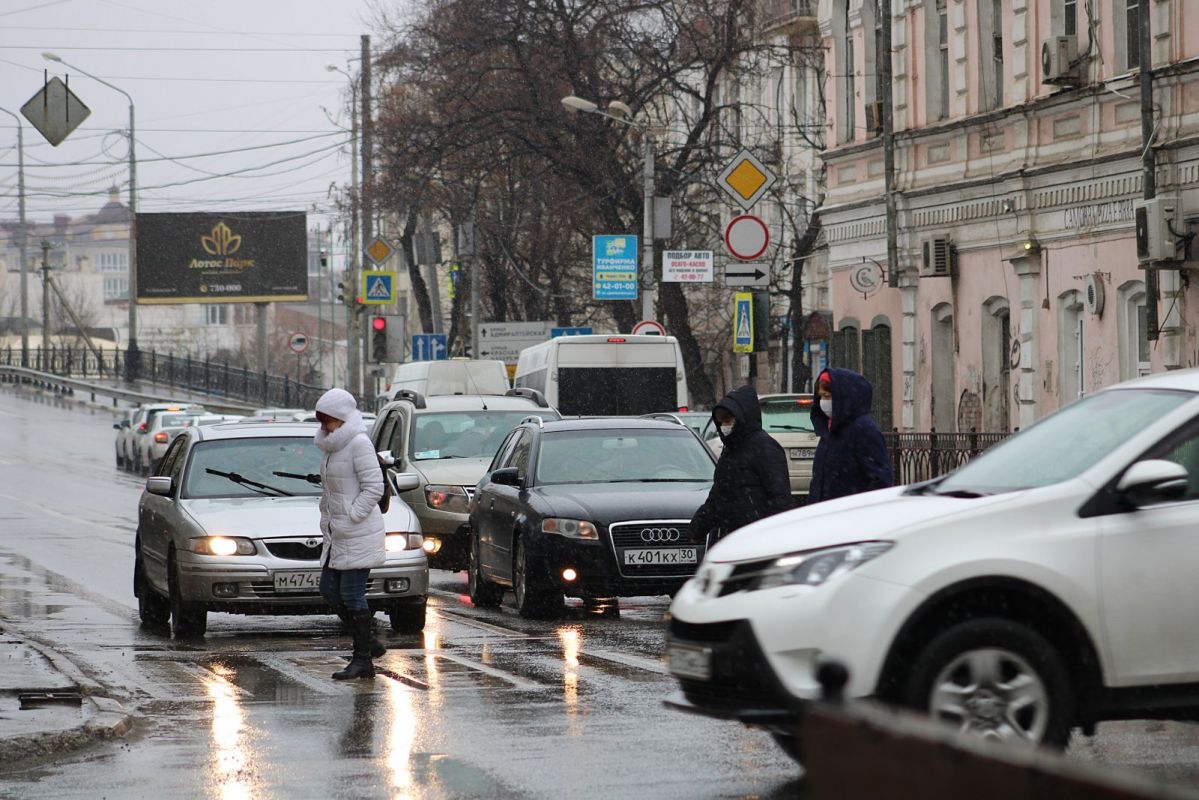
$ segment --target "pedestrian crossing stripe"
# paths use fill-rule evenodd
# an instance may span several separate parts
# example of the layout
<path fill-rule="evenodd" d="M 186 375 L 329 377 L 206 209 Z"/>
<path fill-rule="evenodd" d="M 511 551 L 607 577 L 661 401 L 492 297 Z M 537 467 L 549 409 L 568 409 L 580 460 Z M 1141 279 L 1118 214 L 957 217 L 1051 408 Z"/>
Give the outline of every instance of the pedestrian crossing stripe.
<path fill-rule="evenodd" d="M 381 305 L 393 303 L 396 295 L 394 291 L 396 276 L 396 272 L 388 272 L 371 271 L 362 273 L 362 303 L 367 304 Z"/>

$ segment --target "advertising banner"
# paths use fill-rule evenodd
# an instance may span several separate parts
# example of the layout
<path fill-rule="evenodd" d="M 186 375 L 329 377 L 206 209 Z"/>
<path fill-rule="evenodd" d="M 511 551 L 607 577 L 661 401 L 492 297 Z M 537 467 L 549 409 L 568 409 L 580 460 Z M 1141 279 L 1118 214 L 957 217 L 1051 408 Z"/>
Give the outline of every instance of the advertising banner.
<path fill-rule="evenodd" d="M 137 300 L 138 304 L 264 302 L 302 302 L 308 299 L 306 214 L 302 212 L 235 212 L 227 214 L 202 212 L 194 213 L 140 213 L 136 214 Z"/>
<path fill-rule="evenodd" d="M 696 283 L 701 282 L 714 282 L 714 257 L 712 251 L 664 251 L 663 256 L 663 265 L 662 282 Z"/>
<path fill-rule="evenodd" d="M 597 300 L 636 300 L 638 296 L 638 237 L 631 235 L 595 235 L 593 239 L 593 298 Z"/>

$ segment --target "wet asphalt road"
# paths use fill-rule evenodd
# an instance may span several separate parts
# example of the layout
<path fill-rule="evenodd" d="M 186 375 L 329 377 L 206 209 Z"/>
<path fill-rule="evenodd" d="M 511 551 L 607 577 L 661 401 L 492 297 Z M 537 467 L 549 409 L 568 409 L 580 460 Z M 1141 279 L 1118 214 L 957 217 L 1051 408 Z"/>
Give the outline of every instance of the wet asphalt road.
<path fill-rule="evenodd" d="M 182 643 L 139 628 L 130 577 L 136 506 L 142 481 L 115 469 L 111 413 L 5 389 L 0 392 L 0 615 L 7 627 L 63 651 L 138 715 L 134 729 L 126 738 L 0 774 L 0 798 L 480 798 L 778 798 L 803 796 L 797 767 L 761 732 L 666 711 L 660 701 L 675 687 L 660 661 L 666 598 L 623 600 L 620 619 L 590 616 L 574 606 L 557 622 L 522 621 L 511 609 L 476 611 L 466 598 L 464 575 L 434 572 L 428 626 L 422 637 L 401 637 L 379 628 L 389 650 L 377 663 L 384 673 L 373 681 L 334 682 L 327 676 L 344 665 L 349 643 L 332 617 L 251 617 L 211 614 L 206 638 Z M 1097 738 L 1074 742 L 1070 755 L 1199 787 L 1199 725 L 1135 722 L 1103 725 Z"/>

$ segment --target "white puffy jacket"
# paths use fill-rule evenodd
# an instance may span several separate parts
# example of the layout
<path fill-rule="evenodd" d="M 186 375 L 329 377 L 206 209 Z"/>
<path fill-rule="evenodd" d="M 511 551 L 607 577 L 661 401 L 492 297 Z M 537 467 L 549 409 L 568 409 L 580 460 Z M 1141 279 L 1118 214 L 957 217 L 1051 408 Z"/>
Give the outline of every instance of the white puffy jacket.
<path fill-rule="evenodd" d="M 339 570 L 381 567 L 385 561 L 385 525 L 377 503 L 385 491 L 377 455 L 366 433 L 360 414 L 355 410 L 341 427 L 328 436 L 318 436 L 317 443 L 325 453 L 321 466 L 323 492 L 320 503 L 321 527 L 327 549 L 322 563 Z"/>

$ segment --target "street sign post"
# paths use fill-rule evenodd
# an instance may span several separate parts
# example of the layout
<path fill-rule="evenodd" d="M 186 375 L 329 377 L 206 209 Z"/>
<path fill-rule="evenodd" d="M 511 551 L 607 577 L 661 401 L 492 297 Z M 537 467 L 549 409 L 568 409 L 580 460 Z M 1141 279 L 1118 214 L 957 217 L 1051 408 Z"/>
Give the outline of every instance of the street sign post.
<path fill-rule="evenodd" d="M 753 303 L 753 295 L 749 292 L 737 292 L 734 296 L 734 314 L 733 351 L 737 353 L 752 353 L 754 348 Z"/>
<path fill-rule="evenodd" d="M 479 323 L 479 352 L 476 358 L 501 360 L 506 363 L 515 364 L 521 351 L 527 347 L 547 340 L 550 336 L 550 326 L 548 322 L 540 321 L 524 321 L 526 322 Z"/>
<path fill-rule="evenodd" d="M 63 81 L 56 77 L 50 80 L 20 109 L 21 113 L 46 139 L 52 146 L 57 146 L 87 118 L 91 112 L 78 98 Z"/>
<path fill-rule="evenodd" d="M 382 305 L 394 303 L 397 273 L 381 271 L 364 271 L 360 277 L 360 294 L 363 304 L 370 305 Z"/>
<path fill-rule="evenodd" d="M 633 235 L 595 235 L 593 239 L 593 298 L 597 300 L 636 300 L 638 296 L 638 237 Z"/>
<path fill-rule="evenodd" d="M 309 344 L 309 340 L 306 334 L 301 332 L 294 332 L 289 335 L 288 345 L 291 350 L 297 354 L 303 354 L 308 348 Z"/>
<path fill-rule="evenodd" d="M 380 265 L 387 261 L 394 252 L 393 246 L 382 237 L 377 237 L 366 249 L 366 253 L 373 263 Z"/>
<path fill-rule="evenodd" d="M 769 265 L 760 263 L 730 263 L 725 266 L 724 272 L 726 287 L 769 287 L 770 275 Z"/>
<path fill-rule="evenodd" d="M 447 334 L 441 333 L 422 333 L 413 335 L 411 352 L 413 361 L 420 361 L 443 360 L 447 359 Z"/>
<path fill-rule="evenodd" d="M 747 211 L 765 194 L 778 178 L 773 172 L 747 149 L 742 149 L 719 175 L 718 184 L 739 205 Z"/>
<path fill-rule="evenodd" d="M 695 283 L 704 282 L 711 283 L 714 279 L 714 256 L 712 251 L 664 251 L 663 256 L 662 282 Z"/>
<path fill-rule="evenodd" d="M 726 228 L 725 235 L 725 242 L 729 253 L 737 259 L 745 261 L 753 261 L 762 255 L 766 250 L 769 244 L 769 230 L 763 220 L 755 216 L 746 214 L 735 217 L 731 220 Z"/>

